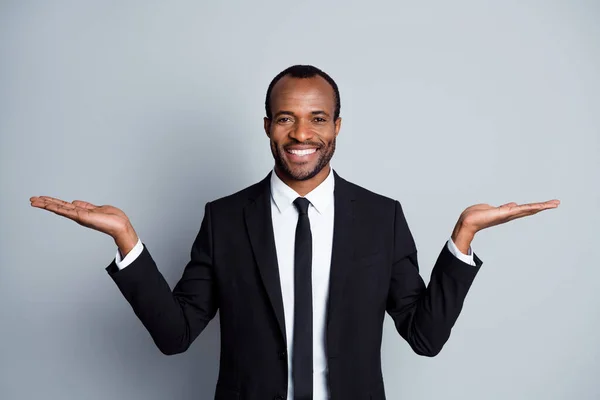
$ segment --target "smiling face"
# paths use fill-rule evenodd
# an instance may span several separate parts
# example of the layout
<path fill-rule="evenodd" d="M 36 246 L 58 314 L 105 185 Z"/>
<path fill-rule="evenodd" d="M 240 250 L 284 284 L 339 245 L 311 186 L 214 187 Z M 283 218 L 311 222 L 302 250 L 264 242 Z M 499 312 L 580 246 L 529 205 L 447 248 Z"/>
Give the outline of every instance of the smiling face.
<path fill-rule="evenodd" d="M 329 163 L 334 153 L 336 140 L 341 124 L 341 118 L 334 119 L 335 106 L 336 102 L 333 88 L 325 79 L 318 75 L 310 78 L 295 78 L 288 75 L 281 78 L 275 85 L 271 93 L 270 102 L 272 118 L 265 118 L 264 123 L 265 130 L 270 140 L 271 151 L 275 160 L 275 170 L 284 181 L 305 181 L 314 179 L 319 183 L 329 174 Z"/>

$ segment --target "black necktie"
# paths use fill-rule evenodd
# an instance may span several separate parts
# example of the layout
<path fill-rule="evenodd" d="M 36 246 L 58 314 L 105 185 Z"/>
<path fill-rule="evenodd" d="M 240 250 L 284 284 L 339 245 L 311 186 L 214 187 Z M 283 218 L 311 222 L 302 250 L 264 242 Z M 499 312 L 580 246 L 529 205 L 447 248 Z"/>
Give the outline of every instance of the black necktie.
<path fill-rule="evenodd" d="M 306 198 L 300 197 L 293 201 L 299 213 L 295 237 L 294 264 L 294 319 L 292 365 L 292 378 L 294 390 L 294 400 L 313 400 L 313 356 L 312 291 L 312 276 L 311 272 L 312 256 L 312 237 L 308 215 L 308 207 L 310 203 Z"/>

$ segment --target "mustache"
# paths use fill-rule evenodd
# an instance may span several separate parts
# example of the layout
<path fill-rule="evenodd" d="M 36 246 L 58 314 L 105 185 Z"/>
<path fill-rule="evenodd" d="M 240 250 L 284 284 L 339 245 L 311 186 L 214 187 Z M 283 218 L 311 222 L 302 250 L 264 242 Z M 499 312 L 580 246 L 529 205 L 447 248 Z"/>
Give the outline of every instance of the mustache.
<path fill-rule="evenodd" d="M 308 141 L 304 142 L 294 141 L 295 142 L 290 142 L 283 145 L 282 144 L 283 149 L 287 150 L 290 147 L 296 145 L 301 145 L 315 147 L 320 150 L 323 146 L 324 147 L 323 143 L 318 142 Z"/>

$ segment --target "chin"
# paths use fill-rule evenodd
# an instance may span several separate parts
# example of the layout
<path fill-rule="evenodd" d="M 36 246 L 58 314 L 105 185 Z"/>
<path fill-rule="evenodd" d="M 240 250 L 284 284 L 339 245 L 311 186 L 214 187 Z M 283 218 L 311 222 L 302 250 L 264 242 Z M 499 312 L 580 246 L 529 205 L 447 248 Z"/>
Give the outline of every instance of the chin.
<path fill-rule="evenodd" d="M 307 180 L 312 178 L 318 174 L 321 170 L 316 170 L 316 166 L 305 167 L 301 168 L 290 168 L 288 167 L 287 172 L 290 177 L 296 180 L 301 181 Z"/>

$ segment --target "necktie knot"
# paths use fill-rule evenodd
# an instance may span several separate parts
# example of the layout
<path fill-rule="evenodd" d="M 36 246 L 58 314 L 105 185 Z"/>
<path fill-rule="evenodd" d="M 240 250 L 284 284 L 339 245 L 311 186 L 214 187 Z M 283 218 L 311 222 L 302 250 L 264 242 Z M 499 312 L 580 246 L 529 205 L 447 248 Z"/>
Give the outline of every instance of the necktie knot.
<path fill-rule="evenodd" d="M 294 204 L 298 210 L 299 214 L 302 215 L 306 215 L 308 211 L 308 208 L 310 204 L 309 200 L 303 197 L 299 197 L 294 200 Z"/>

